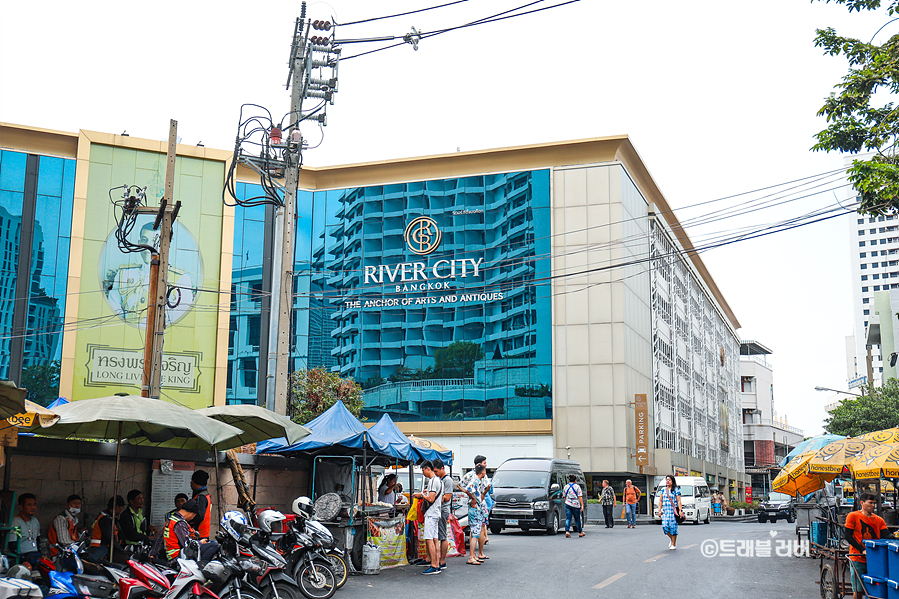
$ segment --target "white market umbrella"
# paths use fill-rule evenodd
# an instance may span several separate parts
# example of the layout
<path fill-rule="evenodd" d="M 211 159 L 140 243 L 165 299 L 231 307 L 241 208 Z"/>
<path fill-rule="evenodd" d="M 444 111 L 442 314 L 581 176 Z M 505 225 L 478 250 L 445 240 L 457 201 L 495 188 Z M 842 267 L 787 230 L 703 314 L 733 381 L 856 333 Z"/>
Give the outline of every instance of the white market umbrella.
<path fill-rule="evenodd" d="M 117 489 L 121 441 L 127 441 L 131 444 L 207 450 L 241 434 L 242 430 L 202 415 L 193 410 L 161 400 L 123 394 L 106 397 L 76 401 L 59 406 L 55 410 L 60 419 L 53 426 L 33 431 L 41 436 L 60 438 L 102 439 L 115 440 L 117 444 L 113 497 L 117 497 Z M 112 538 L 109 556 L 112 557 Z"/>
<path fill-rule="evenodd" d="M 313 432 L 307 428 L 295 423 L 285 416 L 277 414 L 260 406 L 248 404 L 232 405 L 217 406 L 195 410 L 200 414 L 239 428 L 243 431 L 237 438 L 228 440 L 227 445 L 234 447 L 241 445 L 245 445 L 275 438 L 285 437 L 289 445 L 295 444 Z"/>

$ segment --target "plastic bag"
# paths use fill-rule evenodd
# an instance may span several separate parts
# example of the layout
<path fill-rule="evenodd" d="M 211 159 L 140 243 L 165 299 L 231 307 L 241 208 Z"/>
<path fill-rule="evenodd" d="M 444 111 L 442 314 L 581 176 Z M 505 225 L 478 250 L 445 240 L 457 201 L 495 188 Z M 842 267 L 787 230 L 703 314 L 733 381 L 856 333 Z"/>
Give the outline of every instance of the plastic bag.
<path fill-rule="evenodd" d="M 448 525 L 452 533 L 452 537 L 455 542 L 455 553 L 448 552 L 448 555 L 466 555 L 464 536 L 464 532 L 457 518 L 452 513 L 448 518 Z"/>
<path fill-rule="evenodd" d="M 410 509 L 408 510 L 406 520 L 412 522 L 418 521 L 419 505 L 419 498 L 413 498 Z"/>

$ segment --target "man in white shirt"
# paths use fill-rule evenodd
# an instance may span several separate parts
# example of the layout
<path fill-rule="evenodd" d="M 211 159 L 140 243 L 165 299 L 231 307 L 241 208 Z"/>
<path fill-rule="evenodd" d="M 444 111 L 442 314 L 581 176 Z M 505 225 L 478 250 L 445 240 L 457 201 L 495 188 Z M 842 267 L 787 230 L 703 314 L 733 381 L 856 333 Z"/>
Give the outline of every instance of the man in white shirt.
<path fill-rule="evenodd" d="M 18 501 L 20 512 L 10 521 L 10 526 L 17 529 L 10 532 L 7 538 L 7 545 L 10 550 L 19 554 L 24 564 L 29 567 L 36 566 L 37 562 L 41 557 L 38 541 L 40 530 L 40 524 L 35 515 L 37 507 L 35 494 L 25 493 L 20 496 Z"/>
<path fill-rule="evenodd" d="M 439 574 L 441 570 L 439 562 L 440 554 L 440 547 L 438 537 L 439 523 L 441 515 L 441 506 L 443 490 L 443 482 L 434 474 L 432 462 L 426 460 L 421 465 L 422 472 L 426 480 L 425 489 L 420 493 L 415 493 L 414 496 L 421 498 L 430 504 L 425 514 L 422 537 L 425 541 L 431 565 L 421 573 L 425 575 Z M 442 460 L 439 466 L 443 466 Z"/>

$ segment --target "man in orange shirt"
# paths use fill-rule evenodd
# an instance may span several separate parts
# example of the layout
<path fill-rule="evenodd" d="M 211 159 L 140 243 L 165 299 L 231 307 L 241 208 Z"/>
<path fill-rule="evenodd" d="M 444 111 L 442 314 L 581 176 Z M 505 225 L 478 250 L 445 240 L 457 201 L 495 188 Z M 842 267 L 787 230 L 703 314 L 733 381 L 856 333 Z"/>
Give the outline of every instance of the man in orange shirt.
<path fill-rule="evenodd" d="M 860 510 L 851 512 L 847 516 L 845 527 L 845 536 L 851 546 L 848 555 L 850 561 L 851 583 L 854 599 L 862 599 L 866 596 L 862 576 L 867 574 L 867 565 L 864 541 L 877 539 L 890 538 L 888 528 L 884 520 L 873 513 L 877 502 L 875 495 L 870 493 L 860 493 L 859 498 Z"/>

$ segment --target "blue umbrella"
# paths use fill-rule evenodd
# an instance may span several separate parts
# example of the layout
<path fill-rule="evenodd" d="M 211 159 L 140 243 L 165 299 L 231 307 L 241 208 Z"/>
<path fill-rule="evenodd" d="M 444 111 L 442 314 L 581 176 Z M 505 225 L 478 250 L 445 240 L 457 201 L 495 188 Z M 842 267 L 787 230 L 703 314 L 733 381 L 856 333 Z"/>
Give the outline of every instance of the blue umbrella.
<path fill-rule="evenodd" d="M 831 434 L 825 434 L 807 439 L 801 442 L 788 454 L 780 461 L 779 466 L 783 467 L 794 457 L 807 451 L 816 451 L 833 442 L 847 437 Z"/>

